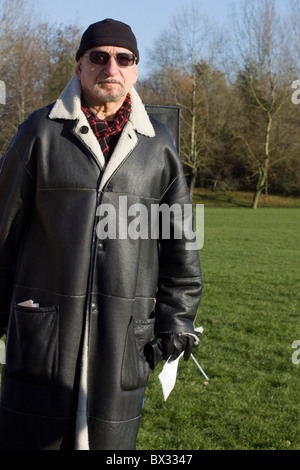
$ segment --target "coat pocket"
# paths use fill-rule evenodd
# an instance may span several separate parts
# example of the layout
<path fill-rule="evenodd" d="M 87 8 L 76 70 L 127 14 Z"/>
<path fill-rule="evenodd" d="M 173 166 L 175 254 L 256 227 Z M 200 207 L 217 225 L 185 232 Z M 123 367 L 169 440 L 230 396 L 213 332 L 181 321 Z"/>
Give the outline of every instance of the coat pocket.
<path fill-rule="evenodd" d="M 143 387 L 147 384 L 150 369 L 148 364 L 145 360 L 144 351 L 144 347 L 151 339 L 154 328 L 155 319 L 151 318 L 147 320 L 137 320 L 132 317 L 129 324 L 127 331 L 122 365 L 121 374 L 121 386 L 123 390 L 134 390 Z"/>
<path fill-rule="evenodd" d="M 24 381 L 36 383 L 48 383 L 56 373 L 58 356 L 58 322 L 59 310 L 58 306 L 37 308 L 26 307 L 15 305 L 7 338 L 6 353 L 6 367 L 5 371 L 8 376 Z"/>

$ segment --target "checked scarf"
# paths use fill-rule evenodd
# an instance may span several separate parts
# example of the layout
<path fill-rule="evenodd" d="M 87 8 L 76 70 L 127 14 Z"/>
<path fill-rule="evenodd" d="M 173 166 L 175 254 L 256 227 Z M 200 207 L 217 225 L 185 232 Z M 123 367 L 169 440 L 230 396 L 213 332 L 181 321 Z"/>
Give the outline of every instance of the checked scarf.
<path fill-rule="evenodd" d="M 83 96 L 81 98 L 81 107 L 99 143 L 106 162 L 107 163 L 116 145 L 119 136 L 126 122 L 128 121 L 131 110 L 131 101 L 130 96 L 128 93 L 122 105 L 118 111 L 114 121 L 101 120 L 91 111 L 85 100 Z"/>

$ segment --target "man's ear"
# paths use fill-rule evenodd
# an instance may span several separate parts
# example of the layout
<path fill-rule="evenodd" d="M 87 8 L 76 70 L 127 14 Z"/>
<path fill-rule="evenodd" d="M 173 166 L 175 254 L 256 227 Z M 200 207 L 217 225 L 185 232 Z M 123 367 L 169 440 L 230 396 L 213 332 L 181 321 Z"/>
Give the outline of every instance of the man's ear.
<path fill-rule="evenodd" d="M 138 68 L 136 64 L 135 63 L 134 78 L 133 85 L 135 85 L 138 79 Z"/>
<path fill-rule="evenodd" d="M 81 77 L 81 71 L 82 63 L 81 58 L 80 58 L 75 68 L 75 73 L 79 81 L 80 81 Z"/>

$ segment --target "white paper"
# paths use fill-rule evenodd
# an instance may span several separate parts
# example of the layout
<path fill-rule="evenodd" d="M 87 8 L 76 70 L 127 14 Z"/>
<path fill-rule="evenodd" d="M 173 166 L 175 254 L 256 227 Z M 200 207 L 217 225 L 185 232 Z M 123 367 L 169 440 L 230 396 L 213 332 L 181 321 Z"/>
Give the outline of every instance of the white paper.
<path fill-rule="evenodd" d="M 184 354 L 182 353 L 178 358 L 170 363 L 167 360 L 164 366 L 162 371 L 158 376 L 162 386 L 162 389 L 165 402 L 172 391 L 174 387 L 176 382 L 179 359 Z"/>
<path fill-rule="evenodd" d="M 4 365 L 5 363 L 5 345 L 4 341 L 0 340 L 0 364 Z"/>

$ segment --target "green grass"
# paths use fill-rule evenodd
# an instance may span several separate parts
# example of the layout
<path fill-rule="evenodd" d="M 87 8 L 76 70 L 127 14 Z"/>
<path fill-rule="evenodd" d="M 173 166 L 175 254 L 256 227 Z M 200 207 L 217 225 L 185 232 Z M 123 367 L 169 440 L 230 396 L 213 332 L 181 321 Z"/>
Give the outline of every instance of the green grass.
<path fill-rule="evenodd" d="M 199 347 L 193 353 L 209 377 L 209 385 L 204 384 L 205 380 L 192 360 L 185 362 L 180 359 L 176 386 L 168 399 L 164 402 L 158 376 L 162 365 L 151 375 L 146 393 L 144 410 L 138 440 L 138 449 L 153 450 L 216 450 L 300 449 L 300 411 L 299 406 L 300 384 L 299 378 L 300 366 L 292 363 L 292 342 L 300 339 L 300 209 L 260 209 L 256 211 L 242 208 L 205 208 L 205 245 L 200 252 L 204 283 L 203 297 L 195 325 L 204 327 L 204 333 Z"/>

